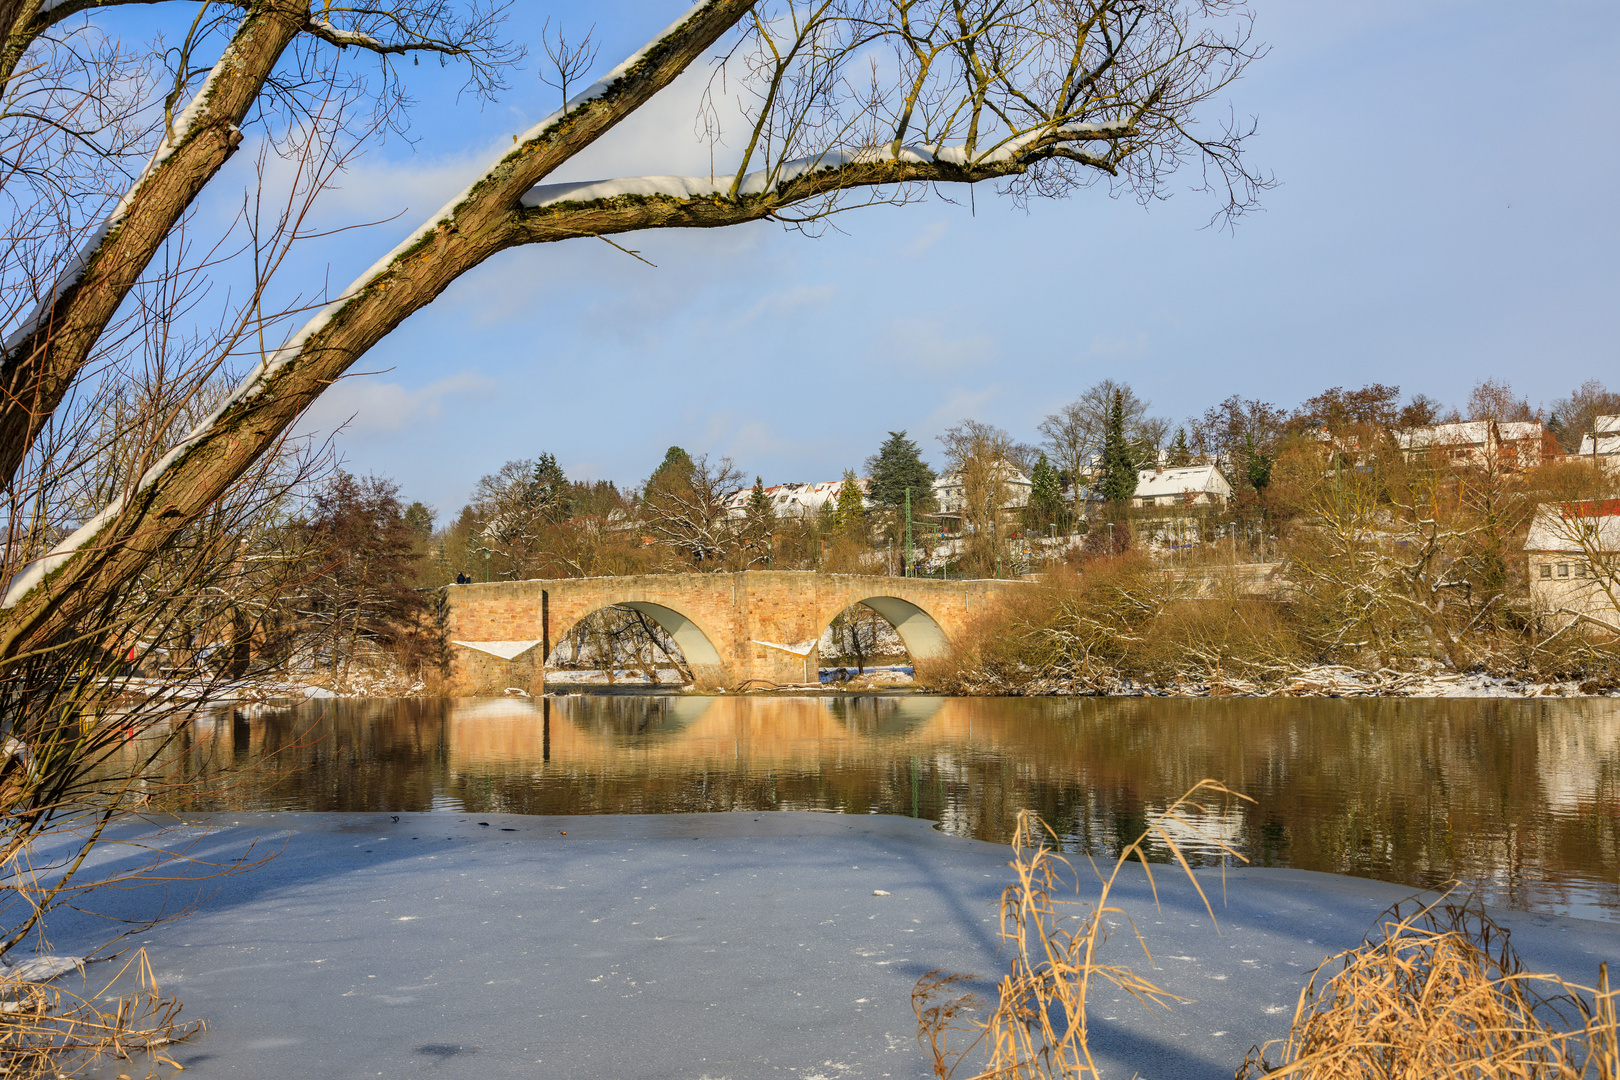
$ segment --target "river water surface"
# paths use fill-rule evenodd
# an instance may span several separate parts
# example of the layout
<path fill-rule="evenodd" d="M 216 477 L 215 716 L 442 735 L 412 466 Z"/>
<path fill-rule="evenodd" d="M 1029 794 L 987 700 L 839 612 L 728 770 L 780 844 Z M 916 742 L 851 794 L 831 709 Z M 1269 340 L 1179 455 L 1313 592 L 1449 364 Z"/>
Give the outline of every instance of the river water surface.
<path fill-rule="evenodd" d="M 416 811 L 541 814 L 796 810 L 902 814 L 934 820 L 950 833 L 992 841 L 1008 840 L 1021 807 L 1038 811 L 1075 851 L 1112 856 L 1149 818 L 1202 778 L 1217 778 L 1255 801 L 1210 806 L 1203 823 L 1257 864 L 1317 870 L 1429 887 L 1455 878 L 1479 889 L 1490 903 L 1620 922 L 1620 700 L 1020 699 L 883 696 L 798 698 L 574 695 L 535 702 L 509 699 L 323 701 L 284 711 L 224 713 L 183 729 L 168 764 L 173 773 L 207 780 L 183 804 L 193 810 Z M 1195 861 L 1212 861 L 1213 848 L 1187 836 Z"/>

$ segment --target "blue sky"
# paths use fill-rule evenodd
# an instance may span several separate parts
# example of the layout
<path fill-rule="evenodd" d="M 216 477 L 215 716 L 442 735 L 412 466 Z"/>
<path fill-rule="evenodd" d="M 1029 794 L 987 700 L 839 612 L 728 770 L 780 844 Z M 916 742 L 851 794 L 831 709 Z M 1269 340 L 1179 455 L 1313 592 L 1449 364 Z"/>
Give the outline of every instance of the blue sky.
<path fill-rule="evenodd" d="M 1261 211 L 1227 231 L 1206 227 L 1212 202 L 1178 184 L 1174 199 L 1145 208 L 1097 189 L 1019 209 L 981 186 L 972 206 L 934 201 L 843 215 L 837 231 L 813 240 L 766 223 L 727 231 L 647 233 L 623 240 L 658 265 L 655 270 L 593 240 L 506 252 L 464 278 L 375 349 L 315 407 L 305 426 L 325 431 L 349 420 L 337 441 L 351 471 L 386 474 L 447 517 L 457 511 L 477 479 L 509 459 L 554 452 L 571 477 L 639 483 L 672 445 L 723 456 L 769 483 L 833 478 L 874 451 L 889 429 L 906 429 L 937 460 L 936 434 L 964 416 L 995 423 L 1032 442 L 1039 419 L 1103 376 L 1127 380 L 1162 414 L 1178 420 L 1234 393 L 1289 406 L 1329 386 L 1384 382 L 1460 404 L 1476 380 L 1504 377 L 1535 403 L 1564 395 L 1589 377 L 1619 386 L 1615 181 L 1620 155 L 1610 131 L 1620 87 L 1620 9 L 1608 2 L 1480 3 L 1370 0 L 1350 5 L 1255 0 L 1258 34 L 1272 49 L 1228 95 L 1234 112 L 1259 119 L 1251 160 L 1278 178 Z M 456 100 L 454 73 L 412 68 L 414 144 L 394 138 L 361 161 L 322 210 L 332 221 L 402 215 L 398 222 L 346 235 L 303 271 L 347 282 L 556 103 L 530 64 L 495 105 Z M 707 150 L 693 137 L 690 79 L 556 178 L 708 172 Z M 682 2 L 522 3 L 513 34 L 533 42 L 546 13 L 577 32 L 595 23 L 604 71 L 678 14 Z"/>

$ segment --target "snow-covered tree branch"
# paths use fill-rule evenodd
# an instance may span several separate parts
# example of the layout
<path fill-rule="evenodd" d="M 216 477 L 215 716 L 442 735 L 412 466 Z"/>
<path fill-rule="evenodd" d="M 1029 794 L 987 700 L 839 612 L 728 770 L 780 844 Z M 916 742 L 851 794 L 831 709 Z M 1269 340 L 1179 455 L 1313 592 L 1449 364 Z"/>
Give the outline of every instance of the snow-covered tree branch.
<path fill-rule="evenodd" d="M 399 324 L 467 272 L 512 246 L 654 228 L 715 227 L 770 217 L 802 226 L 861 202 L 910 200 L 933 186 L 1000 181 L 1012 198 L 1060 195 L 1099 181 L 1144 199 L 1159 198 L 1178 167 L 1195 164 L 1229 216 L 1248 208 L 1267 182 L 1242 159 L 1247 127 L 1202 128 L 1201 110 L 1258 55 L 1242 3 L 1168 0 L 1010 0 L 982 5 L 950 0 L 703 0 L 624 62 L 527 132 L 474 182 L 257 363 L 235 393 L 101 512 L 13 577 L 0 601 L 0 660 L 44 642 L 122 588 L 178 530 L 217 500 L 322 391 Z M 275 90 L 278 66 L 303 36 L 386 56 L 406 46 L 434 49 L 459 38 L 421 22 L 446 4 L 312 10 L 308 0 L 244 2 L 219 59 L 187 105 L 166 122 L 161 148 L 93 241 L 9 339 L 0 414 L 0 462 L 13 472 L 82 369 L 133 281 L 232 149 L 254 100 Z M 637 177 L 590 184 L 545 184 L 546 178 L 718 48 L 706 115 L 712 137 L 721 138 L 721 97 L 735 92 L 746 127 L 738 159 L 708 178 Z M 488 26 L 495 13 L 473 6 L 458 25 Z"/>

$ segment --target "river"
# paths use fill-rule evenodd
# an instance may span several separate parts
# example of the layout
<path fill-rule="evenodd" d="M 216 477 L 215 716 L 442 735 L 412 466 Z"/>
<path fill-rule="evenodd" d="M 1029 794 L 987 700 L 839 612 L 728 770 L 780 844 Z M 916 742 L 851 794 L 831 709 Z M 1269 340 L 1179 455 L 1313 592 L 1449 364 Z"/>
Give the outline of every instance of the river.
<path fill-rule="evenodd" d="M 538 701 L 507 699 L 322 701 L 284 710 L 229 711 L 186 725 L 165 757 L 170 777 L 193 779 L 177 809 L 569 814 L 805 810 L 911 815 L 936 821 L 948 832 L 993 841 L 1008 840 L 1019 808 L 1036 809 L 1073 851 L 1110 856 L 1153 815 L 1202 778 L 1217 778 L 1255 801 L 1209 804 L 1202 824 L 1258 865 L 1302 868 L 1424 886 L 1460 879 L 1495 905 L 1620 922 L 1620 699 L 1022 699 L 879 696 L 773 698 L 577 694 Z M 1215 849 L 1188 834 L 1183 842 L 1195 862 L 1212 862 Z"/>

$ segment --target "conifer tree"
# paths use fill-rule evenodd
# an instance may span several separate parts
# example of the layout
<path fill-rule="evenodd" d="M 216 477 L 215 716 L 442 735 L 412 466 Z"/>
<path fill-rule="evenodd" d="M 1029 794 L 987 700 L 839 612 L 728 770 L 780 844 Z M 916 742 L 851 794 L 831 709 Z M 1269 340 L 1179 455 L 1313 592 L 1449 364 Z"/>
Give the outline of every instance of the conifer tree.
<path fill-rule="evenodd" d="M 1186 467 L 1191 464 L 1192 456 L 1187 440 L 1185 428 L 1178 428 L 1169 456 L 1169 466 L 1177 468 Z"/>
<path fill-rule="evenodd" d="M 689 454 L 679 446 L 670 446 L 666 452 L 665 457 L 648 480 L 647 487 L 649 491 L 661 487 L 682 487 L 690 484 L 693 463 Z"/>
<path fill-rule="evenodd" d="M 770 498 L 765 492 L 761 478 L 757 475 L 745 508 L 745 543 L 753 553 L 750 563 L 769 562 L 770 545 L 776 524 L 776 514 Z"/>
<path fill-rule="evenodd" d="M 1103 475 L 1101 489 L 1104 498 L 1111 503 L 1124 503 L 1135 493 L 1137 482 L 1137 467 L 1124 431 L 1124 405 L 1122 393 L 1116 389 L 1105 435 L 1102 462 Z"/>
<path fill-rule="evenodd" d="M 540 455 L 534 464 L 527 494 L 530 507 L 551 523 L 563 522 L 572 515 L 571 487 L 563 471 L 558 464 L 554 455 L 548 452 Z"/>
<path fill-rule="evenodd" d="M 839 532 L 850 538 L 865 538 L 865 510 L 862 490 L 853 469 L 845 470 L 836 500 L 836 526 Z"/>
<path fill-rule="evenodd" d="M 906 431 L 891 431 L 875 456 L 866 462 L 871 479 L 868 497 L 873 506 L 894 509 L 903 507 L 908 489 L 913 514 L 930 512 L 933 508 L 933 483 L 936 473 L 921 459 L 918 445 L 906 437 Z"/>
<path fill-rule="evenodd" d="M 765 493 L 760 476 L 756 475 L 755 483 L 752 488 L 746 509 L 746 514 L 750 520 L 770 520 L 774 518 L 774 511 L 770 498 Z"/>
<path fill-rule="evenodd" d="M 1058 470 L 1051 465 L 1043 452 L 1031 472 L 1030 510 L 1034 525 L 1040 528 L 1059 521 L 1063 514 L 1064 508 Z"/>

